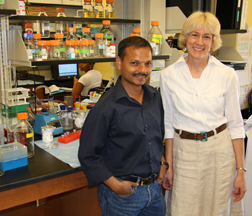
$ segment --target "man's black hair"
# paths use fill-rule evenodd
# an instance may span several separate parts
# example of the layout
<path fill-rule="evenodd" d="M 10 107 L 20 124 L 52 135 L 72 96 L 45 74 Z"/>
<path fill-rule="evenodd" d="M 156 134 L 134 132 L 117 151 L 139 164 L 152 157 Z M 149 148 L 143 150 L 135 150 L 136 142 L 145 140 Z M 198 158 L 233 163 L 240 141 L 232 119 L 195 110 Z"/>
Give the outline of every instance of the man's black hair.
<path fill-rule="evenodd" d="M 118 46 L 118 56 L 121 58 L 122 62 L 125 55 L 125 49 L 128 47 L 133 46 L 135 48 L 149 47 L 152 54 L 152 50 L 151 46 L 148 41 L 141 37 L 135 36 L 131 37 L 129 37 L 122 40 L 120 42 Z"/>

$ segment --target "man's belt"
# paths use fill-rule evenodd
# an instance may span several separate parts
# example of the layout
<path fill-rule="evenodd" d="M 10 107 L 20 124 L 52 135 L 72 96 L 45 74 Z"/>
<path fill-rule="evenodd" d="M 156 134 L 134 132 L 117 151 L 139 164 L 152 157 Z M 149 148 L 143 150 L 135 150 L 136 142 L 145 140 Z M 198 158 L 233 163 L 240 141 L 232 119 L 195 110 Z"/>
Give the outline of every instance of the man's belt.
<path fill-rule="evenodd" d="M 143 185 L 148 185 L 155 182 L 157 179 L 157 175 L 156 174 L 149 177 L 143 178 L 143 177 L 127 176 L 123 176 L 117 177 L 123 180 L 134 182 L 136 182 L 140 184 L 138 185 L 145 186 Z"/>

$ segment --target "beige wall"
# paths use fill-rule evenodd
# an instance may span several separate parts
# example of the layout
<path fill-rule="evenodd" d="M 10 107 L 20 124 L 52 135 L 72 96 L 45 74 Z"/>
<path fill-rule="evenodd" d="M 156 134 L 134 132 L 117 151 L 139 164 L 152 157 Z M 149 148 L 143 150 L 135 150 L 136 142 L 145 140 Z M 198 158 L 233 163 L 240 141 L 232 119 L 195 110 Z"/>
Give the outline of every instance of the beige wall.
<path fill-rule="evenodd" d="M 252 12 L 251 14 L 252 10 L 252 0 L 248 0 L 248 6 L 247 15 L 246 22 L 250 28 L 252 25 Z"/>

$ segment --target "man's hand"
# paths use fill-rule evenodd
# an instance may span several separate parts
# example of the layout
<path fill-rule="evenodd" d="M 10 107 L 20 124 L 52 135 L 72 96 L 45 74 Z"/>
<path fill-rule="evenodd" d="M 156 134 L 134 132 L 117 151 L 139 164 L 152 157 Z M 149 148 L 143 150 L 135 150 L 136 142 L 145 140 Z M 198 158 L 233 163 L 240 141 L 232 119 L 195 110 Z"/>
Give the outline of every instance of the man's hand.
<path fill-rule="evenodd" d="M 167 190 L 172 190 L 172 186 L 173 182 L 172 183 L 173 177 L 173 171 L 170 167 L 165 174 L 163 184 L 163 188 Z"/>

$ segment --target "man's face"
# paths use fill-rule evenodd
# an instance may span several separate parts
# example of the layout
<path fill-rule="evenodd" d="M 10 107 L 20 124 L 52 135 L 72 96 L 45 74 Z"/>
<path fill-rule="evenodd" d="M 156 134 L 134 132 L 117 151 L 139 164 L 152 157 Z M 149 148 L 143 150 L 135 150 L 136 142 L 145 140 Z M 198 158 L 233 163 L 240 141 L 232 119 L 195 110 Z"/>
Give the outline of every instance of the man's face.
<path fill-rule="evenodd" d="M 123 62 L 119 56 L 118 55 L 116 61 L 118 69 L 121 70 L 121 82 L 125 88 L 125 85 L 131 87 L 141 86 L 145 84 L 145 83 L 149 77 L 152 70 L 152 54 L 150 48 L 148 47 L 135 48 L 134 46 L 130 46 L 125 49 L 125 55 L 123 60 Z"/>

